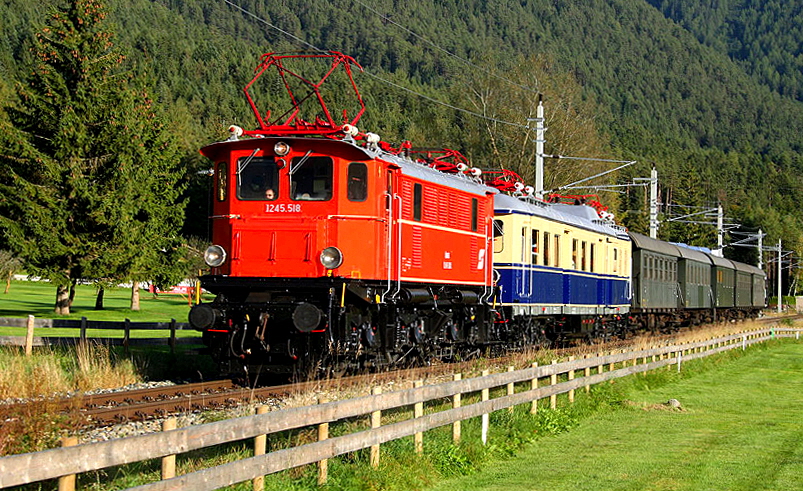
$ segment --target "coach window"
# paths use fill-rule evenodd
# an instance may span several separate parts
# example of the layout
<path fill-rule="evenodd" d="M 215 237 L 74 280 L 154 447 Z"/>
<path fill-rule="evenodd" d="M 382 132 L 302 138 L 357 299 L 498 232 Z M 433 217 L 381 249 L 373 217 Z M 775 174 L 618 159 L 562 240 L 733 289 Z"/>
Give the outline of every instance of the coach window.
<path fill-rule="evenodd" d="M 560 236 L 555 234 L 554 239 L 555 239 L 554 246 L 554 266 L 559 268 L 560 264 Z"/>
<path fill-rule="evenodd" d="M 278 195 L 278 168 L 273 158 L 251 157 L 246 157 L 238 159 L 238 169 L 236 175 L 237 198 L 241 200 L 270 200 L 275 199 Z"/>
<path fill-rule="evenodd" d="M 578 259 L 578 239 L 573 239 L 572 242 L 572 259 L 571 268 L 573 269 L 577 269 Z"/>
<path fill-rule="evenodd" d="M 543 237 L 543 261 L 545 266 L 550 266 L 550 242 L 549 244 L 550 235 L 548 232 L 544 232 Z"/>
<path fill-rule="evenodd" d="M 306 155 L 302 157 L 297 157 L 292 160 L 290 170 L 291 196 L 292 200 L 309 201 L 323 201 L 330 200 L 332 196 L 333 166 L 332 158 L 326 157 L 310 157 Z"/>
<path fill-rule="evenodd" d="M 493 220 L 493 234 L 494 252 L 499 253 L 503 251 L 504 247 L 504 223 L 500 220 Z"/>
<path fill-rule="evenodd" d="M 227 180 L 228 176 L 227 172 L 227 164 L 224 162 L 219 162 L 217 170 L 217 197 L 218 201 L 225 201 L 227 196 Z"/>
<path fill-rule="evenodd" d="M 349 201 L 358 202 L 364 202 L 367 198 L 367 182 L 368 176 L 366 163 L 353 162 L 348 165 L 347 184 L 347 197 Z"/>
<path fill-rule="evenodd" d="M 583 241 L 581 244 L 581 270 L 586 271 L 587 271 L 587 242 Z"/>
<path fill-rule="evenodd" d="M 537 230 L 532 230 L 531 237 L 531 251 L 532 249 L 531 258 L 531 262 L 534 266 L 538 264 L 539 248 L 539 236 L 540 232 Z"/>
<path fill-rule="evenodd" d="M 590 267 L 589 271 L 594 273 L 595 269 L 595 244 L 591 242 L 590 247 Z"/>
<path fill-rule="evenodd" d="M 416 221 L 422 221 L 422 185 L 417 183 L 414 184 L 413 201 L 413 219 Z"/>
<path fill-rule="evenodd" d="M 613 271 L 614 273 L 618 272 L 618 250 L 617 248 L 613 248 Z"/>
<path fill-rule="evenodd" d="M 526 227 L 521 227 L 521 263 L 525 263 L 527 258 L 527 243 L 528 235 Z"/>

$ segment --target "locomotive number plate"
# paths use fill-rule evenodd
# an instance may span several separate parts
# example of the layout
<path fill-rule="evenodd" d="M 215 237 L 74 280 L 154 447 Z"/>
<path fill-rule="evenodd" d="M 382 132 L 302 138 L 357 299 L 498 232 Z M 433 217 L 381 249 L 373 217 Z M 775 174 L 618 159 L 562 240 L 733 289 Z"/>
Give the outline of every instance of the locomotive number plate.
<path fill-rule="evenodd" d="M 302 209 L 302 205 L 293 203 L 287 204 L 282 203 L 278 204 L 266 204 L 265 211 L 267 213 L 300 213 Z"/>

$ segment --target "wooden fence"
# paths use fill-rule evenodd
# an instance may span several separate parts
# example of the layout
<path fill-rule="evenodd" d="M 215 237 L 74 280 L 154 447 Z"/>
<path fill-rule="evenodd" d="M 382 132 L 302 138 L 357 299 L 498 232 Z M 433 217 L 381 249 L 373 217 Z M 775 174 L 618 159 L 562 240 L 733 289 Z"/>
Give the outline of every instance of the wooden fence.
<path fill-rule="evenodd" d="M 568 393 L 571 401 L 576 390 L 609 380 L 668 366 L 680 370 L 683 361 L 697 359 L 728 350 L 742 348 L 777 337 L 800 337 L 800 329 L 775 327 L 741 333 L 698 342 L 590 357 L 545 365 L 463 379 L 456 375 L 453 381 L 432 385 L 415 384 L 414 388 L 386 393 L 375 391 L 367 396 L 269 412 L 260 411 L 255 415 L 105 442 L 73 446 L 0 458 L 0 488 L 60 478 L 60 489 L 70 489 L 76 474 L 152 459 L 162 459 L 163 480 L 129 489 L 144 490 L 210 490 L 250 480 L 261 490 L 261 478 L 266 475 L 306 464 L 319 463 L 319 482 L 326 481 L 326 459 L 371 447 L 371 464 L 378 465 L 380 444 L 413 435 L 416 451 L 422 451 L 424 431 L 451 424 L 455 441 L 461 439 L 459 423 L 470 418 L 483 417 L 483 441 L 487 434 L 487 414 L 522 404 L 530 404 L 530 411 L 535 413 L 537 401 L 548 397 L 553 407 L 558 394 Z M 175 477 L 175 455 L 195 450 L 254 438 L 255 448 L 253 457 Z M 265 453 L 265 435 L 287 430 L 318 427 L 318 442 Z M 329 424 L 335 421 L 370 415 L 372 428 L 332 438 L 328 436 Z M 381 411 L 413 406 L 413 418 L 381 426 Z M 451 408 L 424 415 L 423 403 L 442 400 L 452 400 Z M 461 397 L 470 393 L 482 393 L 479 401 L 467 405 Z M 490 389 L 507 387 L 504 395 L 490 399 Z M 539 384 L 539 379 L 548 379 L 550 384 Z"/>
<path fill-rule="evenodd" d="M 187 330 L 192 329 L 188 323 L 180 323 L 173 319 L 169 322 L 133 322 L 128 319 L 121 321 L 92 321 L 83 316 L 80 320 L 64 319 L 37 319 L 32 314 L 25 318 L 0 318 L 0 326 L 7 327 L 22 327 L 27 328 L 27 336 L 0 336 L 0 345 L 24 346 L 26 353 L 30 354 L 33 346 L 43 346 L 73 345 L 80 342 L 93 341 L 111 345 L 124 346 L 164 344 L 165 338 L 130 338 L 131 330 L 169 330 L 169 335 L 166 339 L 167 345 L 173 348 L 178 344 L 201 344 L 201 336 L 177 338 L 176 334 L 177 330 Z M 33 335 L 35 328 L 57 328 L 74 329 L 78 331 L 78 337 L 50 337 Z M 112 330 L 123 331 L 123 338 L 105 337 L 88 337 L 86 332 L 90 330 Z"/>

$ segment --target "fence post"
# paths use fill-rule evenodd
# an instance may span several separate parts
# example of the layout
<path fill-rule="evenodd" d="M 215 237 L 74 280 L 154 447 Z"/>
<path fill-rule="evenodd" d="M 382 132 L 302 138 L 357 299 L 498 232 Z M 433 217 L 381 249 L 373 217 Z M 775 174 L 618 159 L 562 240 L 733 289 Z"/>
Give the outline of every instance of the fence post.
<path fill-rule="evenodd" d="M 423 432 L 418 432 L 414 434 L 414 442 L 415 452 L 420 454 L 423 453 Z M 414 406 L 414 418 L 419 418 L 423 417 L 423 410 L 424 402 L 417 402 Z M 415 380 L 414 383 L 414 387 L 417 388 L 423 387 L 423 380 Z"/>
<path fill-rule="evenodd" d="M 27 322 L 27 328 L 25 346 L 25 356 L 31 356 L 32 352 L 34 332 L 34 325 L 35 317 L 32 315 L 28 315 Z"/>
<path fill-rule="evenodd" d="M 509 396 L 514 395 L 515 391 L 515 384 L 513 383 L 508 383 L 507 385 L 507 389 L 506 394 Z M 515 371 L 515 367 L 513 366 L 508 366 L 508 370 L 507 368 L 508 373 Z M 510 406 L 508 409 L 508 412 L 511 413 L 514 411 L 514 406 Z"/>
<path fill-rule="evenodd" d="M 557 394 L 552 394 L 550 397 L 550 408 L 554 410 L 557 404 Z M 557 385 L 557 373 L 553 372 L 550 378 L 550 385 Z M 555 368 L 556 363 L 557 365 L 557 360 L 552 360 L 551 364 L 553 365 L 553 371 Z"/>
<path fill-rule="evenodd" d="M 599 364 L 597 368 L 597 372 L 598 374 L 602 374 L 604 371 L 604 364 L 602 363 Z M 602 353 L 598 352 L 597 351 L 596 356 L 598 359 L 602 357 L 603 356 Z"/>
<path fill-rule="evenodd" d="M 584 375 L 586 378 L 590 377 L 591 373 L 591 368 L 589 364 L 588 366 L 588 361 L 586 361 L 586 366 L 584 370 Z M 586 383 L 584 387 L 585 387 L 585 392 L 588 393 L 590 392 L 590 384 Z M 585 354 L 583 359 L 587 360 L 590 358 L 590 354 Z"/>
<path fill-rule="evenodd" d="M 87 318 L 84 316 L 81 317 L 80 326 L 80 332 L 79 337 L 81 343 L 86 342 L 87 336 Z"/>
<path fill-rule="evenodd" d="M 324 459 L 318 462 L 318 480 L 317 478 L 318 485 L 322 485 L 326 483 L 328 479 L 328 459 Z M 329 422 L 318 424 L 318 442 L 328 440 L 329 434 Z M 320 404 L 326 404 L 329 400 L 321 396 L 318 402 Z"/>
<path fill-rule="evenodd" d="M 570 389 L 568 397 L 569 397 L 569 401 L 570 403 L 574 403 L 575 395 L 575 391 L 574 389 Z M 570 369 L 568 372 L 568 379 L 569 381 L 573 381 L 575 377 L 575 373 L 574 369 Z M 574 361 L 576 357 L 572 356 L 571 356 L 567 359 L 570 363 Z"/>
<path fill-rule="evenodd" d="M 380 444 L 370 446 L 370 465 L 373 467 L 378 467 L 380 458 Z M 371 429 L 379 428 L 381 425 L 381 410 L 371 412 Z M 372 389 L 372 395 L 380 395 L 382 391 L 381 387 L 376 387 Z"/>
<path fill-rule="evenodd" d="M 130 352 L 129 351 L 130 341 L 130 321 L 129 319 L 125 319 L 124 324 L 124 331 L 123 346 L 126 353 Z"/>
<path fill-rule="evenodd" d="M 63 476 L 58 478 L 58 491 L 74 491 L 76 486 L 76 475 L 72 474 L 72 475 Z M 61 442 L 61 447 L 68 447 L 77 445 L 78 441 L 77 437 L 73 436 L 64 437 Z"/>
<path fill-rule="evenodd" d="M 487 438 L 489 422 L 489 413 L 483 413 L 481 419 L 482 422 L 481 427 L 481 438 L 483 445 L 487 444 Z M 489 400 L 489 388 L 484 388 L 481 392 L 481 399 L 483 402 Z M 489 376 L 489 370 L 486 369 L 482 371 L 481 375 L 483 378 Z"/>
<path fill-rule="evenodd" d="M 609 371 L 614 371 L 616 368 L 616 363 L 612 361 L 609 365 Z M 614 353 L 614 352 L 612 349 L 610 352 L 611 357 Z"/>
<path fill-rule="evenodd" d="M 677 352 L 677 372 L 680 373 L 681 369 L 682 354 L 682 350 Z"/>
<path fill-rule="evenodd" d="M 458 420 L 453 423 L 453 440 L 454 444 L 459 444 L 461 439 L 461 421 Z M 457 393 L 453 395 L 452 406 L 455 410 L 456 409 L 461 407 L 461 393 Z M 453 380 L 458 381 L 462 380 L 462 374 L 458 373 L 453 375 Z"/>
<path fill-rule="evenodd" d="M 264 455 L 267 450 L 267 434 L 257 435 L 254 439 L 254 456 Z M 252 479 L 252 489 L 255 491 L 264 491 L 264 476 L 258 476 Z M 268 407 L 264 405 L 256 407 L 256 414 L 260 415 L 268 413 Z"/>
<path fill-rule="evenodd" d="M 536 397 L 531 403 L 530 414 L 536 414 L 537 412 L 538 399 Z M 538 378 L 537 373 L 531 380 L 531 390 L 536 390 L 538 387 Z M 531 366 L 534 370 L 538 368 L 538 362 L 533 362 Z"/>
<path fill-rule="evenodd" d="M 169 455 L 161 458 L 161 479 L 164 480 L 175 477 L 176 473 L 176 455 Z M 164 432 L 176 429 L 176 418 L 168 418 L 163 421 L 162 426 L 162 431 Z"/>
<path fill-rule="evenodd" d="M 170 327 L 170 336 L 168 342 L 170 349 L 172 355 L 175 352 L 176 338 L 176 320 L 173 318 L 171 318 Z"/>

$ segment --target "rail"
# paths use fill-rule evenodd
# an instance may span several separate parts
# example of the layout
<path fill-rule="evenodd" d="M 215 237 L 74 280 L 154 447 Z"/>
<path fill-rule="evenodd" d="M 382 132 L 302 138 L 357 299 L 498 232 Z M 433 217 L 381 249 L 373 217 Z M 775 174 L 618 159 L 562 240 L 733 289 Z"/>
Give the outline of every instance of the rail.
<path fill-rule="evenodd" d="M 463 379 L 456 375 L 454 381 L 431 385 L 416 384 L 414 388 L 381 394 L 376 389 L 372 395 L 302 407 L 280 410 L 201 425 L 97 443 L 72 446 L 0 458 L 0 488 L 22 485 L 147 460 L 161 458 L 163 463 L 163 480 L 132 488 L 138 490 L 211 490 L 249 480 L 260 479 L 265 475 L 307 464 L 319 463 L 319 482 L 326 481 L 326 459 L 371 447 L 371 464 L 378 464 L 380 444 L 410 436 L 415 436 L 416 449 L 420 451 L 424 431 L 453 424 L 455 441 L 460 439 L 459 423 L 465 419 L 483 417 L 483 440 L 487 434 L 487 414 L 529 402 L 533 413 L 538 400 L 549 397 L 553 408 L 557 394 L 568 393 L 571 402 L 576 390 L 613 379 L 673 365 L 680 369 L 683 362 L 750 345 L 778 337 L 799 337 L 803 329 L 771 327 L 701 341 L 591 357 L 516 370 Z M 258 443 L 252 457 L 174 477 L 170 468 L 176 454 L 252 438 Z M 318 426 L 319 441 L 264 454 L 264 435 L 283 431 Z M 372 428 L 328 439 L 328 425 L 339 420 L 371 415 Z M 415 408 L 413 418 L 386 425 L 380 425 L 382 411 L 411 406 Z M 423 415 L 423 402 L 449 399 L 453 401 L 452 408 Z M 461 395 L 480 392 L 483 396 L 479 402 L 461 405 Z M 506 395 L 490 398 L 490 389 L 507 386 Z M 550 385 L 539 385 L 539 379 L 547 379 Z M 566 381 L 558 382 L 558 376 L 565 376 Z"/>

